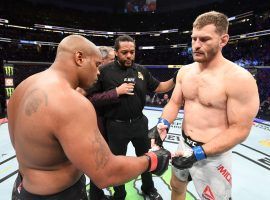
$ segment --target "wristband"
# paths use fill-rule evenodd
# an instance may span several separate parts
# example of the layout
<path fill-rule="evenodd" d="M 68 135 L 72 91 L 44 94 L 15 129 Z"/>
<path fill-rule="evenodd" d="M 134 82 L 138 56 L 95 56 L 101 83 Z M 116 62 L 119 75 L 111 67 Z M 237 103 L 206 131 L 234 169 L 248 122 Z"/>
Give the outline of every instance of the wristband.
<path fill-rule="evenodd" d="M 193 148 L 194 154 L 196 158 L 198 161 L 206 158 L 206 155 L 202 147 L 203 146 L 197 146 Z"/>
<path fill-rule="evenodd" d="M 167 126 L 167 129 L 171 128 L 170 127 L 170 123 L 165 119 L 160 117 L 158 121 L 158 125 L 160 123 L 162 123 Z"/>
<path fill-rule="evenodd" d="M 149 162 L 149 167 L 148 165 L 147 171 L 152 172 L 150 171 L 154 171 L 157 167 L 158 161 L 157 155 L 156 154 L 152 152 L 149 152 L 145 154 L 148 158 Z"/>

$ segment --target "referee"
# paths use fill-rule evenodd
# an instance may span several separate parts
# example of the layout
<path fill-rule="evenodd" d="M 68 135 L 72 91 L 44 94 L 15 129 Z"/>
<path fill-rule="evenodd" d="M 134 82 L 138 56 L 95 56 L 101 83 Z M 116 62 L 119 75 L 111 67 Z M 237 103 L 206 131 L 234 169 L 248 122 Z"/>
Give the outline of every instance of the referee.
<path fill-rule="evenodd" d="M 136 155 L 139 156 L 147 152 L 150 148 L 150 141 L 147 136 L 148 132 L 148 119 L 143 115 L 142 111 L 145 105 L 146 95 L 148 91 L 157 93 L 166 92 L 172 89 L 174 85 L 173 78 L 165 82 L 160 82 L 152 76 L 146 68 L 134 63 L 135 57 L 135 42 L 129 35 L 124 35 L 118 37 L 115 41 L 115 47 L 116 60 L 113 62 L 108 64 L 101 69 L 99 78 L 95 89 L 100 92 L 109 90 L 118 86 L 125 82 L 133 85 L 134 89 L 130 90 L 127 94 L 119 96 L 119 103 L 117 103 L 107 107 L 105 111 L 106 125 L 109 146 L 112 152 L 116 155 L 125 155 L 127 151 L 127 144 L 131 141 L 135 149 Z M 144 195 L 148 196 L 149 199 L 155 199 L 162 200 L 162 197 L 158 193 L 154 186 L 151 173 L 147 172 L 141 175 L 142 179 L 142 185 L 141 189 Z M 124 200 L 126 196 L 125 185 L 114 187 L 114 200 Z"/>

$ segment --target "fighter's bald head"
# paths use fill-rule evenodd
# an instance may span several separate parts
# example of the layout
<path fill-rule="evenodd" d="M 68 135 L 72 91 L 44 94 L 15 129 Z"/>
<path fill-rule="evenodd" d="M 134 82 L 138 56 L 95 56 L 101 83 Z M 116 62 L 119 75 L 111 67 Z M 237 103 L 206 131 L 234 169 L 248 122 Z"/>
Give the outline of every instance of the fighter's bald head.
<path fill-rule="evenodd" d="M 79 35 L 70 35 L 66 37 L 59 43 L 57 50 L 57 53 L 56 58 L 64 54 L 65 53 L 69 53 L 82 52 L 89 55 L 93 53 L 99 53 L 99 51 L 95 44 L 94 44 L 90 41 L 84 37 Z"/>

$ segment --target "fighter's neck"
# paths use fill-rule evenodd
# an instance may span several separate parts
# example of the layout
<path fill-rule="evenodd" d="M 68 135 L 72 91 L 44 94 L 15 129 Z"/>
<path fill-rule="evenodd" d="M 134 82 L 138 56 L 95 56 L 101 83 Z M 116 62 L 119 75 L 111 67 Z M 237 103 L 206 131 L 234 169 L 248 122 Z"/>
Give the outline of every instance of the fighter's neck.
<path fill-rule="evenodd" d="M 207 69 L 208 70 L 216 69 L 222 66 L 223 66 L 223 63 L 224 65 L 226 59 L 222 56 L 222 54 L 215 56 L 214 58 L 207 62 L 199 63 L 198 64 L 200 68 L 202 71 Z"/>
<path fill-rule="evenodd" d="M 68 66 L 63 67 L 63 64 L 59 63 L 55 63 L 50 67 L 50 71 L 51 70 L 57 73 L 58 78 L 66 81 L 70 86 L 70 87 L 74 88 L 74 89 L 78 87 L 79 83 L 76 70 L 74 71 L 75 70 L 71 67 L 66 67 Z"/>

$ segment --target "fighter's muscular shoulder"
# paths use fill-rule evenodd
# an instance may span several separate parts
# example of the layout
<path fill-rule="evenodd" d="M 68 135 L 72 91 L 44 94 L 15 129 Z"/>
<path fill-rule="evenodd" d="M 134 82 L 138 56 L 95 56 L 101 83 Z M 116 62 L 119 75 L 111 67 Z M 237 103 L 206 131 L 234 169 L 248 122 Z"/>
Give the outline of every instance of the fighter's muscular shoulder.
<path fill-rule="evenodd" d="M 51 109 L 50 107 L 52 113 L 53 112 L 55 116 L 60 118 L 65 121 L 65 119 L 68 120 L 72 117 L 74 118 L 78 114 L 84 113 L 90 111 L 94 111 L 94 109 L 90 101 L 76 91 L 70 88 L 71 89 L 60 91 L 59 91 L 57 95 L 53 96 L 51 96 L 51 105 L 52 103 Z"/>
<path fill-rule="evenodd" d="M 194 67 L 195 64 L 194 63 L 190 63 L 192 64 L 185 65 L 180 68 L 177 75 L 177 81 L 183 82 L 182 81 L 182 79 L 186 74 L 191 73 L 192 73 L 192 71 Z"/>
<path fill-rule="evenodd" d="M 237 87 L 237 85 L 241 87 L 242 89 L 246 87 L 256 86 L 256 82 L 254 78 L 251 74 L 250 72 L 249 72 L 245 69 L 233 63 L 229 63 L 228 65 L 228 69 L 225 74 L 225 79 L 226 91 L 231 90 Z"/>

